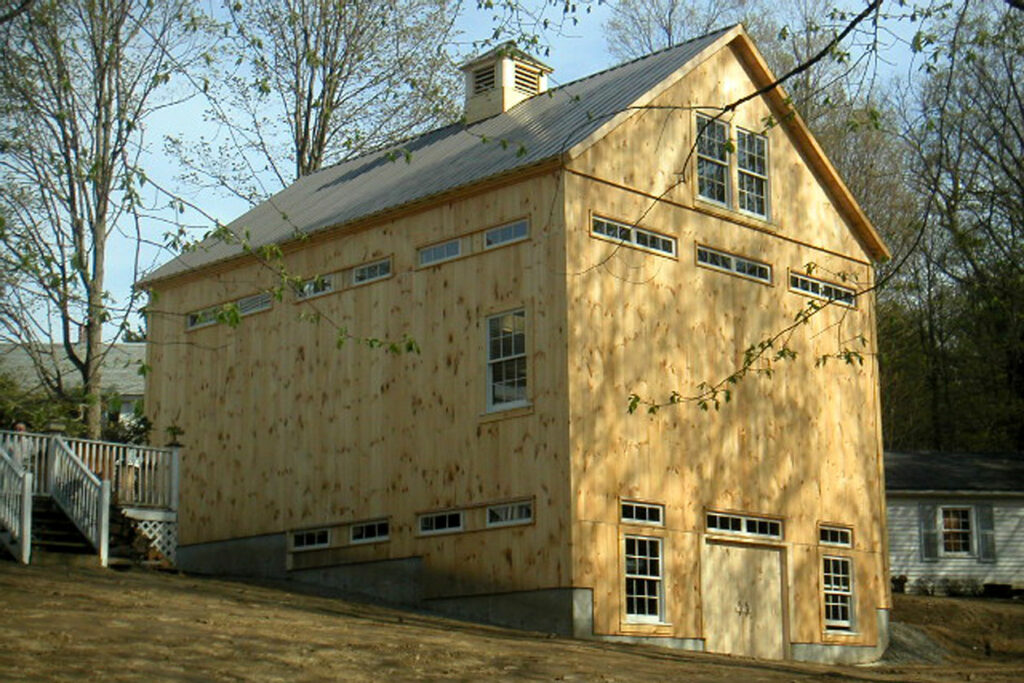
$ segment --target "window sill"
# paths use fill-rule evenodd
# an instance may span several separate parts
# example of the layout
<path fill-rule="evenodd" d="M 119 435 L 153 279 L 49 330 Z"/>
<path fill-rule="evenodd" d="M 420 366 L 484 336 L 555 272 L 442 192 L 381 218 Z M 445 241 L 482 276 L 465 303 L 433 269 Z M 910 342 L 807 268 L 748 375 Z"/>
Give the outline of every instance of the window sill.
<path fill-rule="evenodd" d="M 739 210 L 734 210 L 722 204 L 697 196 L 694 200 L 693 208 L 697 211 L 762 231 L 774 234 L 778 233 L 778 228 L 773 222 Z"/>
<path fill-rule="evenodd" d="M 479 419 L 480 423 L 485 423 L 510 418 L 522 417 L 533 413 L 534 408 L 532 403 L 528 402 L 524 402 L 491 409 L 479 415 Z"/>

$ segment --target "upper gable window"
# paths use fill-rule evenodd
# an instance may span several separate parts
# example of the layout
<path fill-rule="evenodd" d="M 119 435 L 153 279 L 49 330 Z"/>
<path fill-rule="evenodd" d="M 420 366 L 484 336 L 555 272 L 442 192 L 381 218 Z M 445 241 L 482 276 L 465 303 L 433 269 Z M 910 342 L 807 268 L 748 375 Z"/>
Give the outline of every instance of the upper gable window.
<path fill-rule="evenodd" d="M 730 133 L 730 124 L 704 115 L 697 115 L 697 195 L 702 199 L 764 219 L 769 218 L 768 185 L 768 146 L 766 136 L 735 127 L 735 146 Z"/>

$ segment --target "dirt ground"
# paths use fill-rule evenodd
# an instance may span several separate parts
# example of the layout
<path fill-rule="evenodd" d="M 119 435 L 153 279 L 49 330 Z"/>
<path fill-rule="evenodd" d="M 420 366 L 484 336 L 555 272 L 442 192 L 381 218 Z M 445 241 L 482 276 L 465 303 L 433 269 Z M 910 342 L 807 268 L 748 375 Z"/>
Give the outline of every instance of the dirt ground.
<path fill-rule="evenodd" d="M 0 560 L 0 680 L 205 681 L 353 681 L 496 680 L 593 681 L 741 681 L 745 683 L 811 681 L 1019 681 L 1024 679 L 1024 605 L 1018 602 L 896 596 L 897 646 L 885 662 L 867 667 L 835 667 L 766 662 L 637 646 L 602 644 L 487 627 L 364 603 L 284 584 L 244 583 L 135 569 L 124 572 L 84 568 L 24 566 Z"/>

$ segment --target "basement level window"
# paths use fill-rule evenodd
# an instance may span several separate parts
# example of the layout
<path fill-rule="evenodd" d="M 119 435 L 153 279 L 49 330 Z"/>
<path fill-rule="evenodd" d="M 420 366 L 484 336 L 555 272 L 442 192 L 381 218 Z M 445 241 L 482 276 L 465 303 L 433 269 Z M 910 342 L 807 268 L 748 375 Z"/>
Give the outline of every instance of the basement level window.
<path fill-rule="evenodd" d="M 856 294 L 855 290 L 804 275 L 790 272 L 790 290 L 809 295 L 816 298 L 832 301 L 855 308 L 855 300 Z"/>
<path fill-rule="evenodd" d="M 335 288 L 334 275 L 330 274 L 309 279 L 303 282 L 296 291 L 296 298 L 299 300 L 304 300 L 332 292 Z"/>
<path fill-rule="evenodd" d="M 533 508 L 531 500 L 491 506 L 487 508 L 487 527 L 496 527 L 526 524 L 530 523 L 533 519 Z"/>
<path fill-rule="evenodd" d="M 489 249 L 500 245 L 507 244 L 524 240 L 528 237 L 528 222 L 525 220 L 521 220 L 512 223 L 494 228 L 485 232 L 484 239 L 484 248 Z"/>
<path fill-rule="evenodd" d="M 419 266 L 425 266 L 450 260 L 459 257 L 462 252 L 462 244 L 460 239 L 456 239 L 422 248 L 418 252 Z"/>
<path fill-rule="evenodd" d="M 664 506 L 656 504 L 643 503 L 630 501 L 623 501 L 621 505 L 621 522 L 659 525 L 663 525 L 664 513 Z"/>
<path fill-rule="evenodd" d="M 610 238 L 640 249 L 675 256 L 677 251 L 675 238 L 669 237 L 646 229 L 600 217 L 594 216 L 592 223 L 592 233 L 604 237 Z"/>
<path fill-rule="evenodd" d="M 706 526 L 708 531 L 766 538 L 782 539 L 782 521 L 750 516 L 715 513 L 708 513 L 706 519 Z"/>
<path fill-rule="evenodd" d="M 308 550 L 328 547 L 330 543 L 330 531 L 327 529 L 319 529 L 294 532 L 292 535 L 292 550 Z"/>
<path fill-rule="evenodd" d="M 852 530 L 846 527 L 832 526 L 822 525 L 819 529 L 819 541 L 821 544 L 847 547 L 852 547 Z"/>
<path fill-rule="evenodd" d="M 237 300 L 236 305 L 240 316 L 245 316 L 271 309 L 271 295 L 268 291 L 259 294 L 248 296 Z"/>
<path fill-rule="evenodd" d="M 350 528 L 350 543 L 357 544 L 385 541 L 389 539 L 389 520 L 377 520 L 375 521 L 353 524 Z"/>
<path fill-rule="evenodd" d="M 391 274 L 391 259 L 387 258 L 371 263 L 359 266 L 353 269 L 352 274 L 352 279 L 353 285 L 358 285 L 386 278 Z"/>
<path fill-rule="evenodd" d="M 768 264 L 744 258 L 706 247 L 698 245 L 696 253 L 698 264 L 709 268 L 727 272 L 751 279 L 770 284 L 772 280 L 772 267 Z"/>
<path fill-rule="evenodd" d="M 463 530 L 463 515 L 462 511 L 448 511 L 450 512 L 437 513 L 422 515 L 419 518 L 419 529 L 421 534 L 425 535 L 454 532 Z"/>

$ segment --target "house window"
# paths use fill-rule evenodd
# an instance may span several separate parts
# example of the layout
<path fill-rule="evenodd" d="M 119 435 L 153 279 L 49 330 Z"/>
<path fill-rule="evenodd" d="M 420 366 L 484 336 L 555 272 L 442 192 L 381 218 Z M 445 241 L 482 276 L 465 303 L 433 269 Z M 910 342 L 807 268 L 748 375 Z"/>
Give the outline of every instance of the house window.
<path fill-rule="evenodd" d="M 203 310 L 190 313 L 186 315 L 186 329 L 196 329 L 211 326 L 217 324 L 218 318 L 219 307 L 212 307 Z"/>
<path fill-rule="evenodd" d="M 852 533 L 850 529 L 845 527 L 829 526 L 822 525 L 819 529 L 819 540 L 822 544 L 848 547 L 852 547 Z"/>
<path fill-rule="evenodd" d="M 970 554 L 973 548 L 972 537 L 971 508 L 967 507 L 942 507 L 941 512 L 942 550 L 947 554 Z"/>
<path fill-rule="evenodd" d="M 419 250 L 419 265 L 424 266 L 447 261 L 456 258 L 461 255 L 461 239 L 455 239 L 446 242 L 426 247 Z"/>
<path fill-rule="evenodd" d="M 778 539 L 782 539 L 782 522 L 777 520 L 750 516 L 714 513 L 709 513 L 706 517 L 706 526 L 708 531 L 716 532 Z"/>
<path fill-rule="evenodd" d="M 729 171 L 729 145 L 727 124 L 699 114 L 697 120 L 698 129 L 697 154 L 698 195 L 702 198 L 724 205 L 729 203 L 728 183 Z"/>
<path fill-rule="evenodd" d="M 501 245 L 519 241 L 526 239 L 528 235 L 528 222 L 525 220 L 521 220 L 506 225 L 491 229 L 485 232 L 484 241 L 484 248 L 487 249 Z"/>
<path fill-rule="evenodd" d="M 698 245 L 697 250 L 697 263 L 706 267 L 727 272 L 770 284 L 772 280 L 772 267 L 768 264 L 736 256 L 706 247 Z"/>
<path fill-rule="evenodd" d="M 823 560 L 823 592 L 825 612 L 825 624 L 827 630 L 850 630 L 853 626 L 853 613 L 852 562 L 849 558 L 825 556 Z"/>
<path fill-rule="evenodd" d="M 737 129 L 737 197 L 740 210 L 762 217 L 767 217 L 767 142 L 765 137 L 742 129 Z"/>
<path fill-rule="evenodd" d="M 598 235 L 610 238 L 642 249 L 668 255 L 676 256 L 676 239 L 652 231 L 608 219 L 595 216 L 592 222 L 592 233 Z"/>
<path fill-rule="evenodd" d="M 352 272 L 352 277 L 353 285 L 363 284 L 388 277 L 391 272 L 391 259 L 387 258 L 382 260 L 356 267 Z"/>
<path fill-rule="evenodd" d="M 766 136 L 736 127 L 735 147 L 730 138 L 730 124 L 704 115 L 697 115 L 697 194 L 700 198 L 728 207 L 733 207 L 733 188 L 735 183 L 735 209 L 763 219 L 768 219 L 768 148 Z M 731 167 L 735 158 L 735 168 Z"/>
<path fill-rule="evenodd" d="M 629 523 L 637 523 L 659 525 L 663 525 L 664 511 L 664 506 L 656 504 L 652 504 L 629 501 L 623 501 L 621 505 L 621 521 Z"/>
<path fill-rule="evenodd" d="M 459 531 L 463 530 L 463 515 L 462 511 L 450 511 L 448 512 L 436 513 L 419 516 L 419 527 L 420 533 L 424 535 L 444 533 Z"/>
<path fill-rule="evenodd" d="M 296 294 L 296 299 L 301 300 L 309 299 L 324 294 L 334 291 L 334 275 L 324 275 L 304 281 L 297 289 Z"/>
<path fill-rule="evenodd" d="M 354 524 L 350 528 L 350 543 L 357 544 L 384 541 L 389 539 L 389 524 L 388 520 L 378 520 L 376 521 Z"/>
<path fill-rule="evenodd" d="M 523 524 L 527 524 L 531 522 L 533 518 L 531 500 L 491 506 L 487 508 L 487 527 L 497 527 Z"/>
<path fill-rule="evenodd" d="M 995 518 L 993 505 L 989 503 L 980 503 L 972 505 L 945 505 L 923 504 L 919 507 L 921 550 L 922 561 L 935 562 L 943 558 L 962 558 L 984 563 L 996 561 Z"/>
<path fill-rule="evenodd" d="M 487 376 L 487 409 L 500 409 L 525 404 L 527 395 L 527 369 L 525 339 L 525 310 L 518 310 L 494 316 L 487 319 L 487 343 L 488 353 Z"/>
<path fill-rule="evenodd" d="M 308 550 L 328 547 L 330 543 L 330 531 L 327 529 L 299 531 L 292 534 L 292 546 L 293 550 Z"/>
<path fill-rule="evenodd" d="M 663 613 L 662 558 L 662 540 L 657 538 L 634 536 L 625 536 L 625 596 L 627 621 L 636 622 L 661 622 Z"/>
<path fill-rule="evenodd" d="M 851 307 L 855 307 L 855 300 L 856 292 L 852 289 L 807 276 L 790 272 L 790 289 L 801 293 L 810 295 L 816 298 L 837 302 Z"/>

